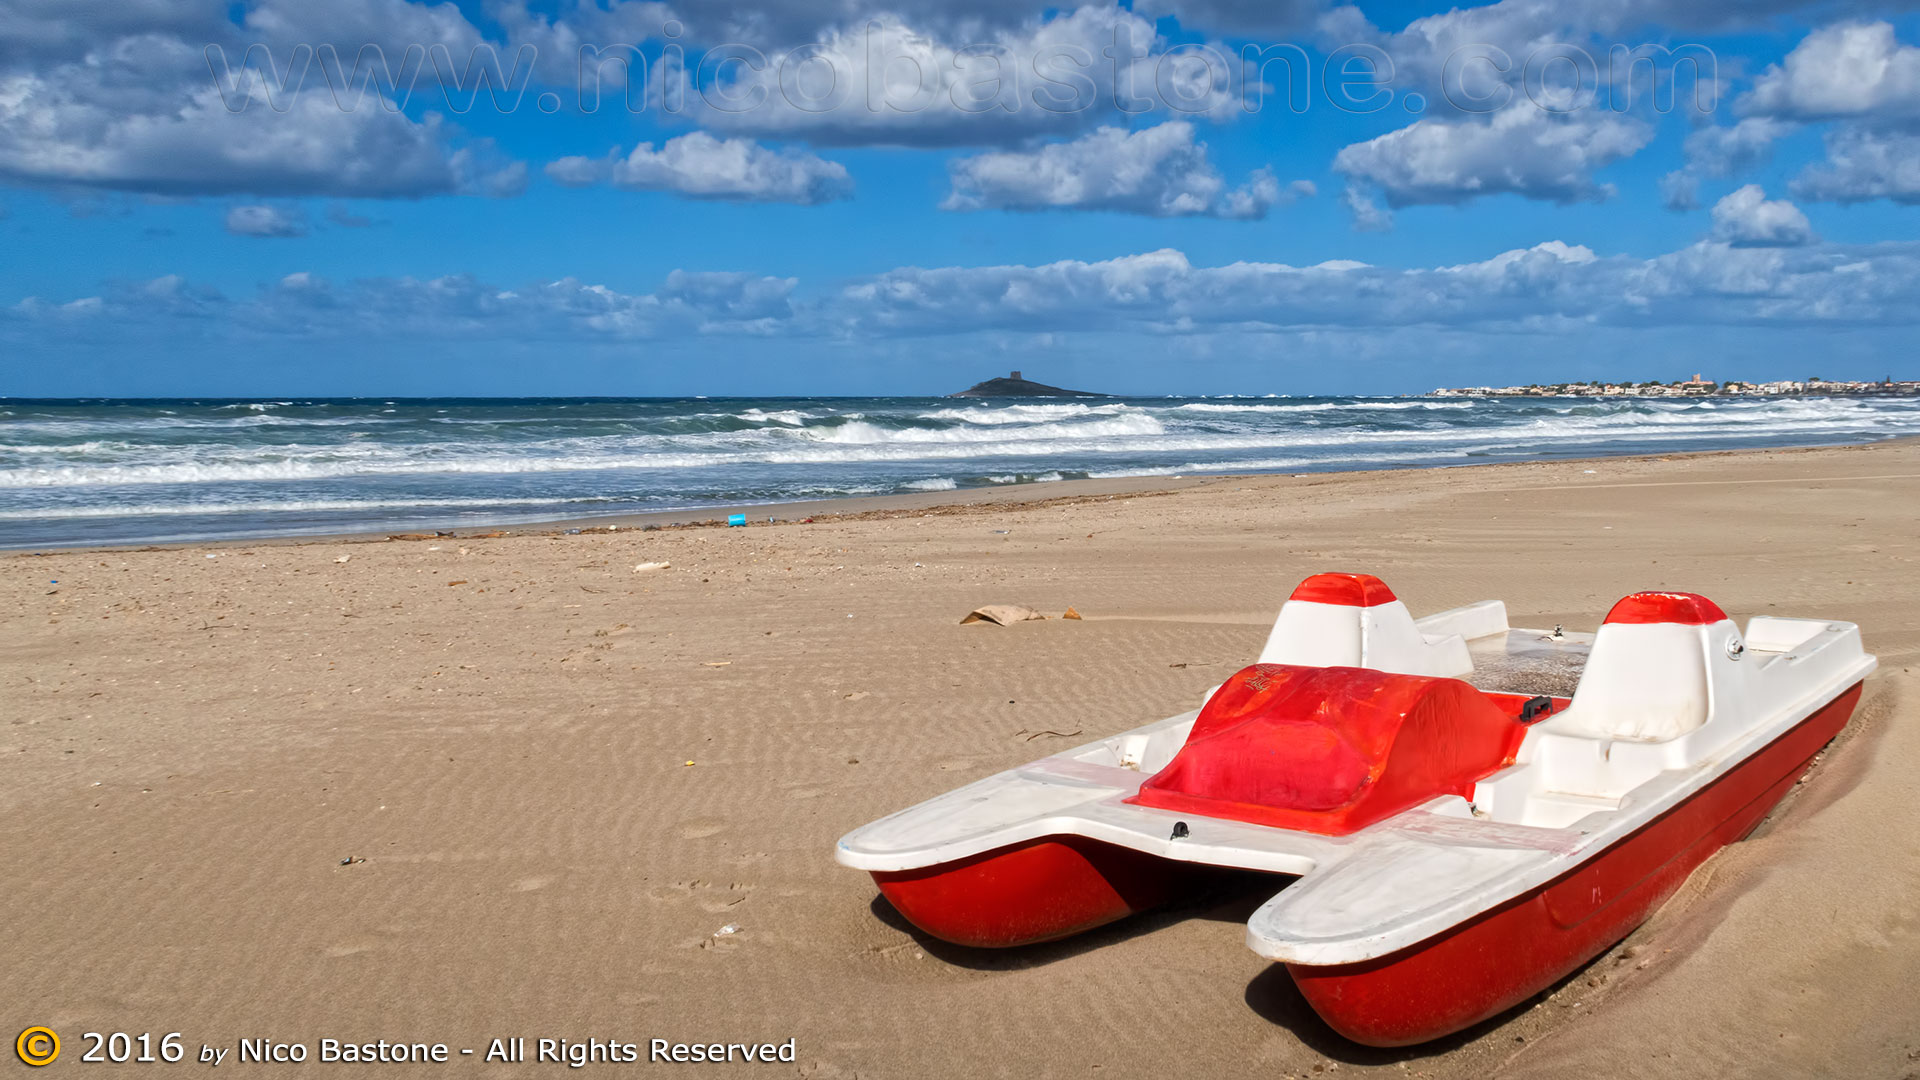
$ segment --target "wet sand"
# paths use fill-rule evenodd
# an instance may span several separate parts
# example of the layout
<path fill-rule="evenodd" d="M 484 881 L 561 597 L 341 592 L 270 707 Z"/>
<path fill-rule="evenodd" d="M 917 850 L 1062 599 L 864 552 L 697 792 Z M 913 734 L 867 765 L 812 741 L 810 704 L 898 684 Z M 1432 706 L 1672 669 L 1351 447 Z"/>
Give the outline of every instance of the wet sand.
<path fill-rule="evenodd" d="M 442 538 L 220 544 L 1 556 L 0 847 L 11 944 L 0 955 L 6 1030 L 53 1026 L 77 1060 L 85 1031 L 181 1032 L 190 1054 L 243 1039 L 439 1042 L 484 1053 L 491 1038 L 695 1042 L 796 1042 L 794 1063 L 650 1068 L 799 1076 L 1312 1076 L 1331 1071 L 1438 1077 L 1907 1076 L 1920 1064 L 1920 701 L 1910 671 L 1920 647 L 1920 443 L 1415 471 L 1158 481 L 1103 491 L 1047 484 L 1042 504 L 965 506 L 969 492 L 858 508 L 803 524 Z M 1712 859 L 1650 923 L 1545 999 L 1441 1044 L 1386 1053 L 1347 1045 L 1312 1018 L 1284 974 L 1244 950 L 1240 923 L 1267 895 L 1245 882 L 1074 941 L 1013 953 L 972 953 L 916 938 L 830 850 L 846 829 L 989 772 L 1183 710 L 1253 655 L 1292 584 L 1328 568 L 1379 573 L 1417 614 L 1499 596 L 1518 624 L 1591 628 L 1620 594 L 1658 586 L 1706 593 L 1739 619 L 1768 612 L 1856 620 L 1882 663 L 1854 723 L 1757 835 Z M 1000 601 L 1086 615 L 1003 627 L 958 624 L 971 607 Z M 557 1065 L 369 1066 L 375 1075 L 524 1075 Z"/>

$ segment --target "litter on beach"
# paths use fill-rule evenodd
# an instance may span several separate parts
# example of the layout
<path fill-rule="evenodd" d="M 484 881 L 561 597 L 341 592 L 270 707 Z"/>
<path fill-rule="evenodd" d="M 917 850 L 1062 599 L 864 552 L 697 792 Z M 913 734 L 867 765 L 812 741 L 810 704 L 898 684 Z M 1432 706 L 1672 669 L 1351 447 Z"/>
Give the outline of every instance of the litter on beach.
<path fill-rule="evenodd" d="M 1043 620 L 1048 617 L 1032 608 L 1015 605 L 985 605 L 972 611 L 960 621 L 962 625 L 980 622 L 987 622 L 1003 626 L 1022 621 Z"/>

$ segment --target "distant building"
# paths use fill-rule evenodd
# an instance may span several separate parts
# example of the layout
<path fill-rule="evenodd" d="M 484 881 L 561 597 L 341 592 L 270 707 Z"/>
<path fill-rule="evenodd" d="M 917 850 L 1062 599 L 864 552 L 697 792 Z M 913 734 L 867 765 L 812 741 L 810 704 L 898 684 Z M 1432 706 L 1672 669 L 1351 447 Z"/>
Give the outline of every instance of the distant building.
<path fill-rule="evenodd" d="M 1545 385 L 1494 387 L 1442 388 L 1431 392 L 1435 396 L 1494 396 L 1498 397 L 1591 396 L 1678 397 L 1683 396 L 1909 395 L 1920 396 L 1920 381 L 1897 381 L 1888 377 L 1879 381 L 1839 381 L 1811 378 L 1805 381 L 1773 381 L 1758 383 L 1739 380 L 1718 384 L 1695 373 L 1691 379 L 1669 383 L 1652 382 L 1636 383 L 1580 382 Z"/>

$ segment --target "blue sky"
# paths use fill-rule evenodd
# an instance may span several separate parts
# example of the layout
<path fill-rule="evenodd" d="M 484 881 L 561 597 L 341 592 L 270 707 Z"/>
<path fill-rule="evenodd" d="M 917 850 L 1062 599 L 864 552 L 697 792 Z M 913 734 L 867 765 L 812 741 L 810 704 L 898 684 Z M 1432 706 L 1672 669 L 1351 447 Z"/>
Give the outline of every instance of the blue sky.
<path fill-rule="evenodd" d="M 1911 349 L 1920 296 L 1920 21 L 1896 5 L 1768 0 L 1734 15 L 1701 0 L 1507 0 L 1475 8 L 1231 0 L 1055 8 L 992 0 L 958 15 L 925 0 L 727 0 L 690 9 L 654 2 L 476 4 L 0 0 L 0 393 L 19 395 L 942 393 L 1011 367 L 1064 384 L 1139 393 L 1412 392 L 1443 384 L 1600 378 L 1920 377 Z M 449 109 L 463 98 L 425 64 L 403 108 L 339 108 L 318 62 L 271 106 L 241 59 L 256 43 L 282 67 L 323 44 L 348 60 L 371 44 L 397 68 L 408 47 L 533 60 L 501 108 Z M 1697 46 L 1716 78 L 1712 109 L 1609 108 L 1608 48 Z M 1035 56 L 1091 55 L 1091 89 L 1063 108 L 964 109 L 958 56 L 986 43 L 1023 79 L 997 100 L 1031 103 Z M 872 56 L 921 72 L 931 106 L 873 110 L 858 98 L 803 109 L 809 69 L 867 90 Z M 581 44 L 636 44 L 653 77 L 630 112 L 611 83 L 597 113 L 580 109 L 574 59 Z M 1248 111 L 1244 47 L 1294 43 L 1314 75 L 1301 113 L 1273 101 Z M 817 56 L 784 91 L 771 72 L 676 70 L 661 61 L 669 42 L 689 55 Z M 1387 95 L 1380 111 L 1345 110 L 1321 82 L 1330 57 L 1384 57 L 1395 70 L 1354 92 Z M 758 80 L 770 103 L 732 112 L 708 106 Z M 223 102 L 206 58 L 209 45 L 242 73 Z M 1138 54 L 1124 77 L 1101 52 L 1119 32 Z M 1673 91 L 1692 96 L 1691 69 L 1667 67 Z M 1146 109 L 1114 109 L 1115 77 Z M 1568 83 L 1581 57 L 1595 57 L 1591 79 Z M 1464 112 L 1467 93 L 1504 104 Z M 898 78 L 888 100 L 917 100 Z"/>

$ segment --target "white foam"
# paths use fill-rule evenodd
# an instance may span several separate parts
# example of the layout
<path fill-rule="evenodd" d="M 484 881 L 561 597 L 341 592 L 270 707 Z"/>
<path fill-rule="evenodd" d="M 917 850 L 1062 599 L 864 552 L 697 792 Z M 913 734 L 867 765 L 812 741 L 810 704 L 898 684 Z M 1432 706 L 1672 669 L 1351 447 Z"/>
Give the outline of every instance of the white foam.
<path fill-rule="evenodd" d="M 948 421 L 967 424 L 986 425 L 1026 424 L 1091 416 L 1113 416 L 1130 410 L 1129 406 L 1117 403 L 1095 406 L 1080 404 L 1063 404 L 992 406 L 978 406 L 955 408 L 943 408 L 917 414 L 920 419 Z"/>
<path fill-rule="evenodd" d="M 796 427 L 803 426 L 807 420 L 817 418 L 816 414 L 795 410 L 764 411 L 758 408 L 750 408 L 736 415 L 741 419 L 765 423 L 777 423 Z"/>
<path fill-rule="evenodd" d="M 886 428 L 868 421 L 856 421 L 833 427 L 810 428 L 804 433 L 819 441 L 849 444 L 992 443 L 1011 441 L 1050 441 L 1100 439 L 1165 433 L 1165 424 L 1152 416 L 1137 412 L 1123 416 L 1073 423 L 1031 423 L 1009 430 L 995 427 L 923 428 Z"/>
<path fill-rule="evenodd" d="M 633 501 L 601 496 L 588 497 L 512 498 L 334 499 L 188 502 L 180 503 L 124 504 L 105 506 L 68 506 L 22 510 L 0 510 L 0 520 L 26 520 L 56 518 L 101 518 L 315 512 L 347 512 L 413 509 L 477 510 L 505 507 L 566 506 Z"/>
<path fill-rule="evenodd" d="M 1469 402 L 1396 401 L 1343 401 L 1293 404 L 1250 404 L 1190 403 L 1172 407 L 1174 412 L 1280 414 L 1306 412 L 1353 411 L 1395 411 L 1414 410 L 1433 411 L 1473 409 L 1476 404 Z"/>

